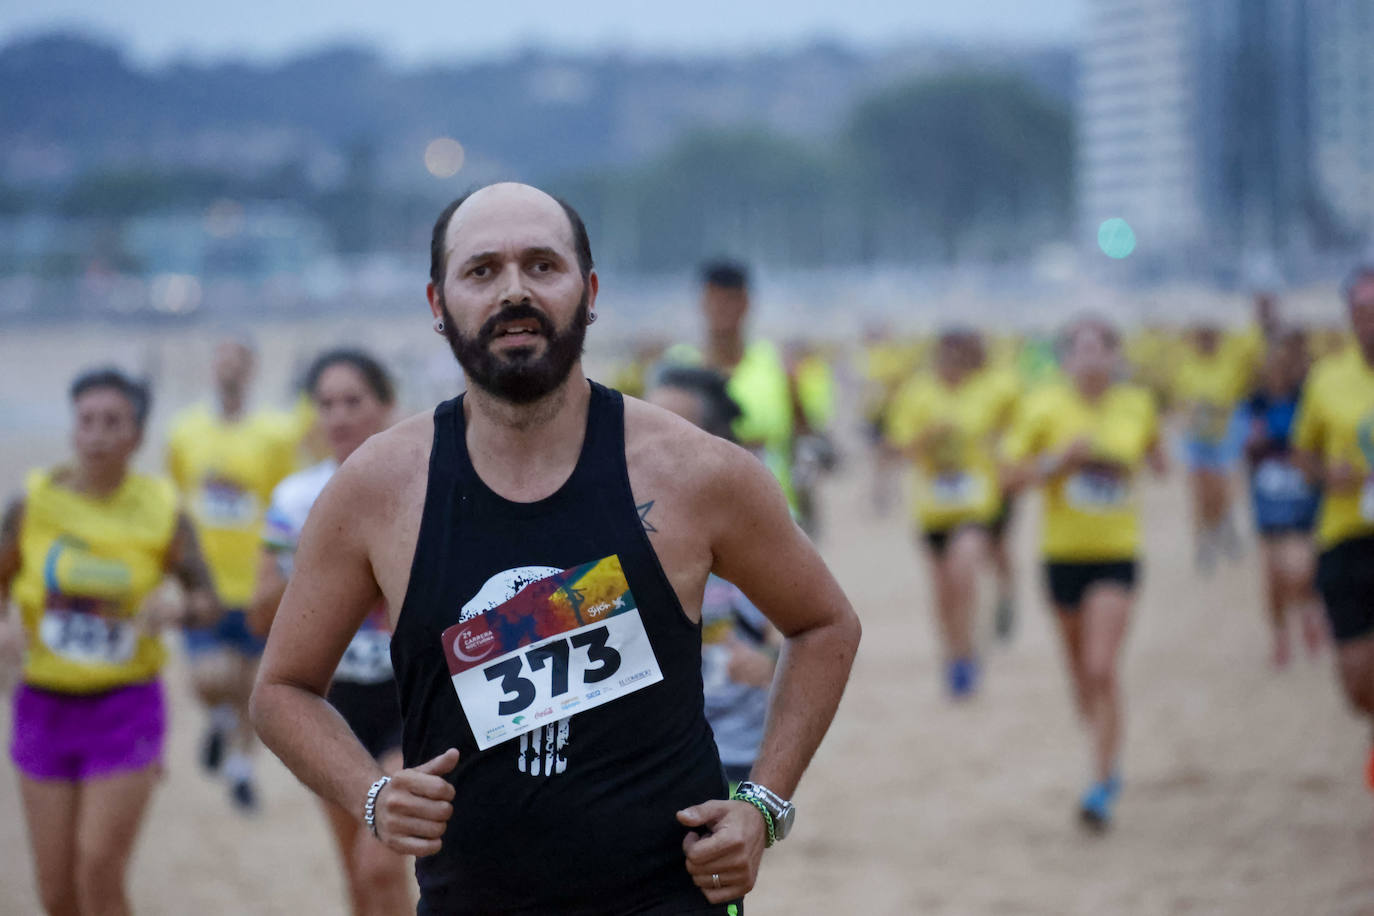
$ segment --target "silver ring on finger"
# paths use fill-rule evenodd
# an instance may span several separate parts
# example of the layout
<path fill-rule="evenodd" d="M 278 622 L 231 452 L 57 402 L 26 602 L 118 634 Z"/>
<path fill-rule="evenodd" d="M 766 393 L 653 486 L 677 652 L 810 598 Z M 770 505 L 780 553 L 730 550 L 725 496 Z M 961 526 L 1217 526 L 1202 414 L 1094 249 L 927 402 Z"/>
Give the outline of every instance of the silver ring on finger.
<path fill-rule="evenodd" d="M 721 888 L 721 884 L 720 877 L 718 873 L 713 873 L 711 876 L 713 887 L 713 889 L 719 890 Z"/>

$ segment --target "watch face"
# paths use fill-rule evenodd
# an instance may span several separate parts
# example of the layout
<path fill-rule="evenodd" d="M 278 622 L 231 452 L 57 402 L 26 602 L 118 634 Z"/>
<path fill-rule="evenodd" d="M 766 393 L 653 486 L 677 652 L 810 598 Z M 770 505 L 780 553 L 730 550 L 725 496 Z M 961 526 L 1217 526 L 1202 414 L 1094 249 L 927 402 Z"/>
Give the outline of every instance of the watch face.
<path fill-rule="evenodd" d="M 778 839 L 783 839 L 789 834 L 792 828 L 795 816 L 795 808 L 789 804 L 784 809 L 774 822 L 775 834 Z"/>

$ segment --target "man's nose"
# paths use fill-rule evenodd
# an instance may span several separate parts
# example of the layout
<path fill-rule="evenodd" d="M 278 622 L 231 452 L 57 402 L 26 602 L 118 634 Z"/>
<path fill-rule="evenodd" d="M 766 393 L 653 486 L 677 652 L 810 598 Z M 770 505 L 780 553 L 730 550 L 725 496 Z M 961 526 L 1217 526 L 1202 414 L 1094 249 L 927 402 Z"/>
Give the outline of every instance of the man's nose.
<path fill-rule="evenodd" d="M 529 301 L 529 294 L 524 275 L 518 263 L 511 263 L 504 268 L 501 277 L 501 282 L 498 287 L 501 297 L 500 302 L 503 307 Z"/>

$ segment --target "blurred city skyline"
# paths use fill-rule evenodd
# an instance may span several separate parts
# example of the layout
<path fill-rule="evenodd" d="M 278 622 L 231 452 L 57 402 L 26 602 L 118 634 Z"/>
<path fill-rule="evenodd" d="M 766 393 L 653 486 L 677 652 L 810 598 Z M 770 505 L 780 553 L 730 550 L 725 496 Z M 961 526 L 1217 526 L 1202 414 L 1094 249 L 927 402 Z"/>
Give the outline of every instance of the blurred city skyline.
<path fill-rule="evenodd" d="M 325 46 L 363 43 L 404 64 L 486 59 L 533 46 L 558 50 L 696 54 L 735 52 L 827 40 L 874 48 L 913 38 L 940 38 L 981 41 L 1072 42 L 1080 30 L 1085 0 L 986 0 L 977 4 L 912 3 L 901 0 L 855 0 L 842 6 L 818 0 L 789 3 L 712 1 L 658 8 L 628 0 L 592 0 L 573 7 L 544 0 L 487 7 L 466 21 L 458 18 L 449 29 L 434 21 L 437 7 L 417 0 L 377 4 L 359 0 L 338 0 L 322 16 L 317 7 L 250 0 L 231 5 L 188 5 L 156 0 L 130 0 L 114 5 L 85 0 L 52 0 L 43 6 L 0 2 L 0 45 L 44 32 L 66 30 L 114 39 L 127 48 L 136 63 L 155 66 L 178 60 L 212 61 L 231 57 L 269 61 Z"/>

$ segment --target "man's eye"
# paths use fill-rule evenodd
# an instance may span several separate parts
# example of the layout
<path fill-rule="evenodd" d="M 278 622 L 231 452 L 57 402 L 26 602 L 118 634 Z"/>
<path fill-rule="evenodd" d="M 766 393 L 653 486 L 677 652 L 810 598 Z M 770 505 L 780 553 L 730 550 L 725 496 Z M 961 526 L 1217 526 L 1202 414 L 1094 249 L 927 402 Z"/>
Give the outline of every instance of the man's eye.
<path fill-rule="evenodd" d="M 484 265 L 480 265 L 475 267 L 469 271 L 469 275 L 476 278 L 484 278 L 489 272 L 489 268 Z"/>

